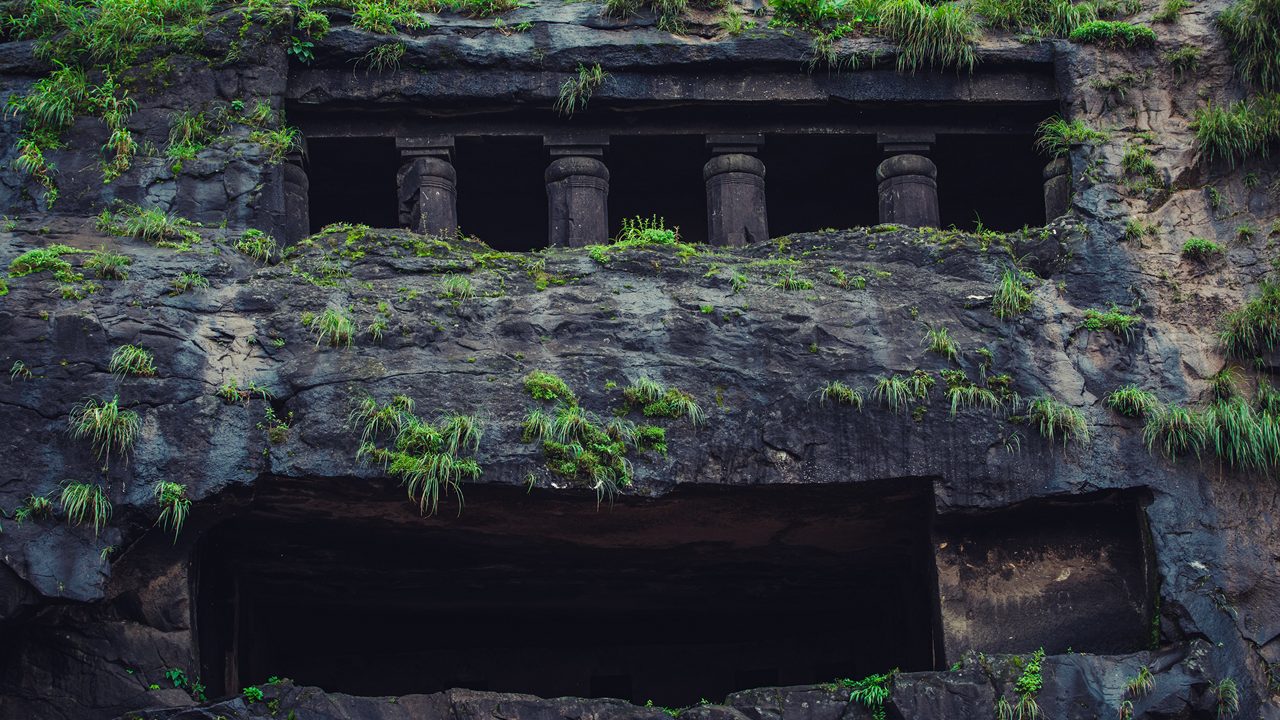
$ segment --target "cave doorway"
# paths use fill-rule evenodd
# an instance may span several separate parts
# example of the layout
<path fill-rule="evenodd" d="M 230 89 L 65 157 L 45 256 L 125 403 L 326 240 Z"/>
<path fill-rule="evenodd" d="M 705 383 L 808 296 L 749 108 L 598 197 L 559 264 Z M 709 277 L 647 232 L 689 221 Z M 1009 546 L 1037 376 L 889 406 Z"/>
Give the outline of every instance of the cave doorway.
<path fill-rule="evenodd" d="M 658 499 L 627 499 L 597 510 L 595 498 L 488 488 L 469 489 L 463 514 L 419 519 L 396 498 L 385 503 L 335 503 L 334 512 L 318 507 L 314 482 L 306 491 L 313 518 L 287 509 L 298 493 L 282 490 L 277 511 L 268 492 L 256 496 L 250 509 L 206 533 L 198 546 L 196 619 L 203 677 L 213 692 L 231 690 L 276 675 L 335 691 L 363 695 L 426 693 L 454 687 L 558 696 L 615 697 L 678 707 L 752 687 L 822 682 L 900 667 L 905 671 L 934 669 L 940 646 L 935 629 L 937 600 L 929 536 L 932 502 L 927 480 L 853 485 L 689 489 Z"/>
<path fill-rule="evenodd" d="M 793 233 L 872 226 L 878 223 L 878 193 L 875 169 L 882 158 L 874 135 L 813 134 L 768 136 L 759 156 L 766 166 L 766 197 L 770 236 L 777 237 Z"/>
<path fill-rule="evenodd" d="M 401 160 L 393 137 L 321 137 L 308 139 L 304 162 L 308 178 L 308 203 L 310 232 L 315 233 L 328 224 L 341 222 L 363 224 L 376 228 L 399 228 L 397 176 Z"/>
<path fill-rule="evenodd" d="M 643 136 L 614 136 L 606 153 L 605 162 L 610 171 L 609 226 L 612 237 L 616 237 L 624 219 L 660 217 L 667 228 L 679 228 L 681 239 L 687 242 L 704 243 L 707 239 L 706 193 L 702 170 L 710 155 L 702 135 Z"/>
<path fill-rule="evenodd" d="M 453 161 L 457 177 L 457 207 L 459 230 L 475 236 L 497 251 L 524 252 L 545 248 L 547 243 L 548 210 L 544 178 L 548 161 L 541 136 L 461 136 L 456 139 Z"/>
<path fill-rule="evenodd" d="M 980 227 L 1003 232 L 1013 232 L 1025 226 L 1037 227 L 1045 224 L 1043 170 L 1048 160 L 1037 152 L 1033 133 L 1011 133 L 997 134 L 938 135 L 931 157 L 937 166 L 940 221 L 941 227 L 973 231 Z"/>

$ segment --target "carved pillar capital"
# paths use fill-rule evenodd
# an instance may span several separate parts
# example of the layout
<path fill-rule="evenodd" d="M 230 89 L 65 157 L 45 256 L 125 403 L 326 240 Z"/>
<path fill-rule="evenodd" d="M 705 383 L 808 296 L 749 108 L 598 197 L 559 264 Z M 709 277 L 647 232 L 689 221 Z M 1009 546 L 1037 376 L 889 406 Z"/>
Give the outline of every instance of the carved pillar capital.
<path fill-rule="evenodd" d="M 454 144 L 452 136 L 434 136 L 426 138 L 397 138 L 396 142 L 404 161 L 398 174 L 400 222 L 416 232 L 440 236 L 453 236 L 457 230 L 456 189 L 456 171 L 451 162 Z"/>
<path fill-rule="evenodd" d="M 935 139 L 932 133 L 914 132 L 880 133 L 878 142 L 889 157 L 877 166 L 876 174 L 879 185 L 879 222 L 918 227 L 938 227 L 940 223 L 937 184 L 937 167 L 927 156 Z"/>
<path fill-rule="evenodd" d="M 608 142 L 607 137 L 579 137 L 547 138 L 546 143 L 552 160 L 544 174 L 548 200 L 548 244 L 575 247 L 604 243 L 608 238 L 608 212 L 607 203 L 610 173 L 601 159 Z"/>
<path fill-rule="evenodd" d="M 713 245 L 739 246 L 768 238 L 768 227 L 765 188 L 765 164 L 753 155 L 763 143 L 763 136 L 741 136 L 714 135 L 707 138 L 707 145 L 715 155 L 704 166 L 703 171 L 707 200 L 708 242 Z"/>

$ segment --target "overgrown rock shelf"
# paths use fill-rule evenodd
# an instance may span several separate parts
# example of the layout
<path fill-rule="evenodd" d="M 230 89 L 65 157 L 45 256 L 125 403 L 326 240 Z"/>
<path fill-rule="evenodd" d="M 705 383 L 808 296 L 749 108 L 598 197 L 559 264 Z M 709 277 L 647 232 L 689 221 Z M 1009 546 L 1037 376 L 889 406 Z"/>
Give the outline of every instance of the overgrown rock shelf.
<path fill-rule="evenodd" d="M 739 1 L 257 0 L 240 6 L 187 0 L 15 0 L 4 5 L 0 85 L 8 98 L 0 165 L 0 457 L 0 720 L 356 719 L 1019 720 L 1280 717 L 1280 351 L 1280 4 L 1275 0 L 958 0 Z"/>

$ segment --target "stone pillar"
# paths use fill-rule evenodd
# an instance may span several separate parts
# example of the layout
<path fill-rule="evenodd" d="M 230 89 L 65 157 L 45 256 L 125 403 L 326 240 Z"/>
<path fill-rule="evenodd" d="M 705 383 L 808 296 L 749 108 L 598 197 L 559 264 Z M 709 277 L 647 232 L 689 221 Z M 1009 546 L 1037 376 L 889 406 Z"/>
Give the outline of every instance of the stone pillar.
<path fill-rule="evenodd" d="M 1043 171 L 1044 186 L 1043 184 L 1046 223 L 1067 213 L 1070 203 L 1071 187 L 1068 160 L 1064 158 L 1056 158 L 1046 165 Z"/>
<path fill-rule="evenodd" d="M 432 138 L 397 138 L 397 144 L 405 161 L 398 174 L 400 224 L 416 232 L 430 235 L 451 237 L 456 233 L 458 226 L 456 203 L 456 172 L 452 164 L 453 139 L 450 135 Z"/>
<path fill-rule="evenodd" d="M 608 139 L 593 142 L 555 143 L 547 141 L 552 160 L 544 175 L 548 201 L 548 244 L 554 246 L 582 247 L 586 245 L 606 243 L 609 237 L 607 201 L 610 175 L 601 158 Z"/>
<path fill-rule="evenodd" d="M 303 165 L 303 150 L 287 154 L 283 167 L 283 189 L 285 214 L 283 226 L 284 230 L 284 243 L 290 246 L 308 236 L 310 228 L 309 207 L 309 180 Z"/>
<path fill-rule="evenodd" d="M 751 136 L 708 136 L 708 144 L 714 156 L 703 168 L 707 200 L 707 237 L 710 244 L 720 246 L 739 246 L 769 238 L 765 189 L 765 165 L 753 155 L 763 142 L 763 136 Z"/>
<path fill-rule="evenodd" d="M 876 172 L 879 188 L 879 222 L 916 227 L 938 227 L 940 223 L 935 164 L 926 156 L 934 140 L 932 134 L 880 134 L 879 142 L 889 157 L 880 164 Z"/>

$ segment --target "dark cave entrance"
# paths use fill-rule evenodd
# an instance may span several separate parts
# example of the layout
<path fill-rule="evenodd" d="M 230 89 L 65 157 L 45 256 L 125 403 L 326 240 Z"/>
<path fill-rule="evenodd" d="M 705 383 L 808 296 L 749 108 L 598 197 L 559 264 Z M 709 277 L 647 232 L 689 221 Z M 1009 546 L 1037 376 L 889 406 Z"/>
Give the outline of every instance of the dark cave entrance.
<path fill-rule="evenodd" d="M 376 228 L 399 228 L 397 176 L 401 160 L 393 137 L 367 137 L 345 138 L 309 138 L 305 158 L 309 189 L 308 200 L 310 232 L 315 233 L 328 224 L 340 222 L 360 223 Z"/>
<path fill-rule="evenodd" d="M 547 247 L 548 212 L 544 176 L 548 162 L 541 137 L 457 137 L 453 160 L 457 176 L 457 206 L 459 230 L 475 236 L 497 251 L 524 252 Z"/>
<path fill-rule="evenodd" d="M 401 504 L 347 501 L 305 519 L 294 510 L 272 511 L 272 500 L 259 495 L 248 512 L 213 529 L 201 541 L 197 563 L 197 625 L 203 677 L 215 693 L 278 675 L 331 690 L 363 695 L 403 695 L 457 687 L 558 696 L 612 697 L 678 707 L 751 687 L 821 682 L 899 667 L 906 671 L 936 668 L 938 652 L 936 586 L 928 535 L 933 502 L 927 480 L 857 485 L 689 489 L 660 500 L 629 500 L 596 510 L 595 499 L 490 488 L 470 489 L 462 516 L 418 519 Z"/>
<path fill-rule="evenodd" d="M 943 228 L 955 227 L 967 231 L 976 230 L 979 222 L 987 229 L 1008 232 L 1019 230 L 1024 226 L 1038 227 L 1046 224 L 1042 172 L 1048 160 L 1036 151 L 1034 135 L 1030 133 L 939 135 L 931 156 L 938 169 L 938 183 L 940 222 Z"/>
<path fill-rule="evenodd" d="M 759 155 L 766 168 L 766 196 L 770 235 L 776 237 L 798 232 L 811 232 L 827 228 L 842 229 L 872 226 L 878 224 L 878 195 L 875 171 L 881 157 L 874 135 L 815 135 L 769 135 Z"/>
<path fill-rule="evenodd" d="M 669 136 L 613 136 L 604 160 L 610 171 L 609 228 L 615 238 L 625 218 L 660 216 L 668 228 L 679 227 L 682 240 L 689 242 L 707 242 L 706 192 L 701 170 L 710 156 L 702 135 L 673 135 Z"/>

